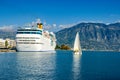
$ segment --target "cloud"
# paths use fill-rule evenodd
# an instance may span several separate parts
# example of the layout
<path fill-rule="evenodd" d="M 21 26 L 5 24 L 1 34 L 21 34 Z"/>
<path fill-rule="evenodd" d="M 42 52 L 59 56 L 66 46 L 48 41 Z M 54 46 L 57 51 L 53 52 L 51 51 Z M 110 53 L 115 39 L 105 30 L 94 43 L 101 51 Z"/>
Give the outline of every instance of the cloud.
<path fill-rule="evenodd" d="M 53 27 L 56 27 L 56 24 L 53 24 Z"/>
<path fill-rule="evenodd" d="M 57 26 L 57 24 L 53 23 L 55 24 L 47 24 L 47 22 L 46 21 L 42 22 L 41 19 L 36 19 L 36 21 L 31 21 L 33 22 L 24 24 L 25 28 L 27 25 L 27 27 L 31 27 L 32 26 L 36 27 L 38 25 L 35 23 L 43 23 L 43 29 L 46 30 L 55 32 L 59 30 Z"/>
<path fill-rule="evenodd" d="M 26 27 L 30 27 L 35 24 L 32 23 L 27 23 L 22 26 Z"/>
<path fill-rule="evenodd" d="M 38 17 L 38 19 L 35 20 L 37 21 L 33 21 L 30 23 L 26 23 L 22 26 L 27 27 L 37 26 L 37 23 L 41 23 L 41 21 Z"/>
<path fill-rule="evenodd" d="M 67 24 L 63 25 L 64 24 L 59 25 L 60 29 L 69 28 L 77 24 L 75 23 L 71 24 Z"/>
<path fill-rule="evenodd" d="M 45 24 L 43 28 L 46 30 L 54 32 L 58 31 L 58 28 L 56 24 L 51 24 L 53 25 L 49 24 L 46 24 L 46 26 Z"/>
<path fill-rule="evenodd" d="M 120 23 L 120 20 L 116 20 L 118 21 L 115 21 L 115 23 Z"/>
<path fill-rule="evenodd" d="M 96 21 L 92 20 L 85 20 L 87 21 L 82 20 L 84 21 L 79 21 L 75 24 L 82 23 L 103 23 L 103 21 L 101 20 L 94 20 Z"/>
<path fill-rule="evenodd" d="M 9 31 L 13 31 L 18 30 L 16 29 L 20 26 L 23 26 L 20 28 L 27 27 L 33 27 L 31 26 L 37 27 L 37 24 L 35 23 L 39 23 L 37 22 L 42 23 L 41 19 L 36 19 L 36 21 L 33 21 L 29 23 L 25 23 L 24 25 L 5 25 L 0 27 L 0 30 Z M 71 27 L 72 26 L 76 24 L 77 23 L 71 24 L 64 24 L 58 25 L 54 23 L 55 24 L 48 24 L 45 20 L 43 23 L 43 29 L 46 30 L 54 32 L 56 32 L 62 29 Z"/>
<path fill-rule="evenodd" d="M 5 25 L 1 27 L 0 26 L 0 30 L 7 31 L 7 32 L 10 31 L 15 31 L 16 29 L 16 25 Z"/>
<path fill-rule="evenodd" d="M 52 26 L 50 24 L 46 24 L 43 28 L 47 30 L 50 30 Z"/>
<path fill-rule="evenodd" d="M 110 23 L 104 23 L 107 25 L 112 24 Z"/>
<path fill-rule="evenodd" d="M 38 19 L 36 19 L 36 23 L 41 23 L 41 21 L 38 17 Z"/>

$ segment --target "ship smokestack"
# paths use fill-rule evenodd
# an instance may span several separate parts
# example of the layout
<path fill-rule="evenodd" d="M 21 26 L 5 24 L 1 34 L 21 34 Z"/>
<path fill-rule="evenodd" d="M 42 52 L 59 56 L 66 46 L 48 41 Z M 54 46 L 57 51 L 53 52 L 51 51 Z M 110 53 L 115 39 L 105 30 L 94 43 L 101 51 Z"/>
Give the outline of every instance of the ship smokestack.
<path fill-rule="evenodd" d="M 41 23 L 37 23 L 37 26 L 39 29 L 43 29 L 43 24 Z"/>

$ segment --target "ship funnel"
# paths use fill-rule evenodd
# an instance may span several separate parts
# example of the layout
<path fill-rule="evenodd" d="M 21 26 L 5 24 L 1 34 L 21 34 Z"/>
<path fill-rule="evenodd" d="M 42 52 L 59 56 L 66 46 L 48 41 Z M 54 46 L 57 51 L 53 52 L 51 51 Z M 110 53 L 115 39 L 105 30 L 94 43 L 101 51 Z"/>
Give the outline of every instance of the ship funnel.
<path fill-rule="evenodd" d="M 37 26 L 39 29 L 43 29 L 43 24 L 41 23 L 37 23 Z"/>

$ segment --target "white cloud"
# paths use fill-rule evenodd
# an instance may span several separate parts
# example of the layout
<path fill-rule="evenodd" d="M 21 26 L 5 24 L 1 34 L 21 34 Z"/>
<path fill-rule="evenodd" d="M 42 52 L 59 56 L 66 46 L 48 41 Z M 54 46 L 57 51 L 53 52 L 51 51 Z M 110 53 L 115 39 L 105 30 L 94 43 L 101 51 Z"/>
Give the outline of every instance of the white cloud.
<path fill-rule="evenodd" d="M 75 23 L 71 24 L 62 24 L 58 25 L 54 23 L 55 24 L 48 24 L 46 21 L 42 22 L 41 21 L 41 19 L 36 19 L 36 21 L 32 21 L 31 23 L 27 23 L 21 27 L 26 27 L 37 26 L 36 22 L 37 24 L 37 22 L 41 23 L 43 23 L 43 29 L 46 30 L 56 32 L 63 29 L 68 28 L 69 28 L 80 23 L 84 23 L 82 22 L 86 23 L 89 23 L 90 22 L 94 23 L 98 22 L 99 23 L 103 21 L 79 21 Z M 7 31 L 17 30 L 16 29 L 20 26 L 16 25 L 7 25 L 0 27 L 0 29 Z M 116 22 L 120 22 L 120 20 L 118 21 Z"/>
<path fill-rule="evenodd" d="M 27 27 L 37 26 L 37 23 L 41 23 L 41 20 L 40 19 L 36 19 L 36 21 L 32 21 L 31 23 L 26 23 L 22 26 Z"/>
<path fill-rule="evenodd" d="M 79 21 L 76 23 L 103 23 L 103 21 L 99 20 L 93 21 L 95 20 L 85 20 L 87 21 L 82 20 L 84 21 Z"/>
<path fill-rule="evenodd" d="M 31 25 L 32 26 L 36 25 L 35 24 L 34 20 Z"/>
<path fill-rule="evenodd" d="M 23 25 L 26 27 L 30 27 L 34 24 L 30 23 L 27 23 Z"/>
<path fill-rule="evenodd" d="M 104 24 L 109 25 L 111 23 L 106 23 Z"/>
<path fill-rule="evenodd" d="M 47 24 L 45 20 L 43 23 L 43 25 L 46 25 Z"/>
<path fill-rule="evenodd" d="M 120 23 L 120 20 L 116 20 L 118 21 L 115 21 L 115 23 Z"/>
<path fill-rule="evenodd" d="M 12 31 L 16 30 L 16 25 L 5 25 L 1 27 L 0 26 L 0 30 L 7 31 Z"/>
<path fill-rule="evenodd" d="M 46 30 L 54 32 L 58 31 L 58 28 L 56 24 L 51 24 L 53 25 L 48 24 L 44 25 L 43 29 L 44 28 Z"/>
<path fill-rule="evenodd" d="M 32 23 L 27 23 L 23 26 L 27 27 L 25 26 L 29 27 L 34 26 L 34 27 L 38 25 L 36 23 L 43 23 L 43 29 L 46 30 L 51 31 L 55 31 L 55 33 L 57 29 L 58 31 L 57 24 L 53 23 L 55 24 L 47 24 L 47 22 L 46 21 L 42 22 L 41 21 L 41 19 L 36 19 L 36 21 L 32 21 Z"/>
<path fill-rule="evenodd" d="M 53 27 L 56 27 L 58 25 L 54 24 L 53 23 Z"/>
<path fill-rule="evenodd" d="M 41 23 L 41 21 L 38 17 L 38 19 L 36 19 L 36 23 Z"/>
<path fill-rule="evenodd" d="M 50 24 L 46 24 L 43 28 L 46 30 L 50 30 L 52 26 Z"/>
<path fill-rule="evenodd" d="M 69 28 L 77 24 L 75 23 L 71 24 L 61 25 L 63 24 L 59 25 L 60 29 Z"/>

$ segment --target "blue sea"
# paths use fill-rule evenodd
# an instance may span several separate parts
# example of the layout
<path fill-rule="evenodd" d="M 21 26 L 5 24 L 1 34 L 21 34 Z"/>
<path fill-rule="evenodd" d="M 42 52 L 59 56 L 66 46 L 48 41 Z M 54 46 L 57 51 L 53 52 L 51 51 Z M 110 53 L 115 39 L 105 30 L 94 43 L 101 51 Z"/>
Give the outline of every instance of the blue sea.
<path fill-rule="evenodd" d="M 109 52 L 99 51 L 101 52 L 93 51 L 83 51 L 83 54 L 81 55 L 76 55 L 71 51 L 61 51 L 59 50 L 55 52 L 6 52 L 0 53 L 0 80 L 120 80 L 120 52 Z"/>

